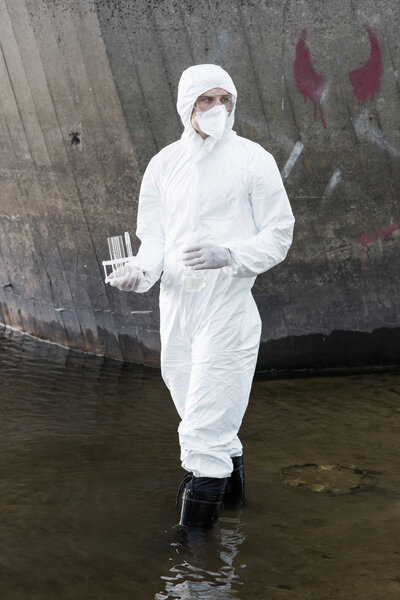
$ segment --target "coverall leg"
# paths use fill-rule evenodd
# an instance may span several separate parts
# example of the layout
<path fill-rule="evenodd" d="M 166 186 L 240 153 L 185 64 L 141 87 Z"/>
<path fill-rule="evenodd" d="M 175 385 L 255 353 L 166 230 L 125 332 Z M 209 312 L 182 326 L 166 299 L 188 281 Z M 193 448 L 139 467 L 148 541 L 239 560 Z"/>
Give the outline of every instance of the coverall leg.
<path fill-rule="evenodd" d="M 232 471 L 232 457 L 242 455 L 242 446 L 237 435 L 247 406 L 258 352 L 261 330 L 261 322 L 257 308 L 250 292 L 243 298 L 229 290 L 226 297 L 230 298 L 230 302 L 224 302 L 225 293 L 218 298 L 210 290 L 202 297 L 202 292 L 186 295 L 177 295 L 167 303 L 166 312 L 162 317 L 167 317 L 162 332 L 162 375 L 170 391 L 181 420 L 179 427 L 182 466 L 197 477 L 207 477 L 220 478 L 229 477 Z M 213 297 L 212 310 L 207 302 L 207 295 Z"/>

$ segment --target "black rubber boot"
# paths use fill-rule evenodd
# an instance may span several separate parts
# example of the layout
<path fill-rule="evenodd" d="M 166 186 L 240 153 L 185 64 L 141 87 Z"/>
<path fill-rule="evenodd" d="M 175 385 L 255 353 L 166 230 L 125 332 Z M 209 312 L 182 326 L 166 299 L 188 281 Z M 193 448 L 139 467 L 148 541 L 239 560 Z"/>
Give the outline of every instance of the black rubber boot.
<path fill-rule="evenodd" d="M 229 509 L 242 508 L 245 503 L 245 484 L 243 460 L 243 456 L 232 457 L 233 466 L 233 470 L 226 486 L 223 498 L 223 507 Z"/>
<path fill-rule="evenodd" d="M 183 491 L 182 500 L 181 514 L 179 526 L 181 530 L 187 532 L 195 530 L 206 530 L 211 528 L 218 522 L 218 514 L 228 478 L 221 478 L 195 477 L 191 472 L 183 480 L 178 491 L 177 504 L 181 490 Z"/>

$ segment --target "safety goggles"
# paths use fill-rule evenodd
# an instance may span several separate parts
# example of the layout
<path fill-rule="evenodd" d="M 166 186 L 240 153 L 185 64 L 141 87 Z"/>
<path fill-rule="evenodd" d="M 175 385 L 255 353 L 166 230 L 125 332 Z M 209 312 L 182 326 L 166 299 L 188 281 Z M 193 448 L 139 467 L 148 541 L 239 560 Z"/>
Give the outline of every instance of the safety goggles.
<path fill-rule="evenodd" d="M 199 97 L 194 105 L 194 109 L 201 111 L 205 111 L 211 108 L 217 104 L 225 105 L 229 113 L 232 109 L 234 104 L 234 98 L 232 94 L 220 95 L 212 95 L 208 96 L 204 94 Z"/>

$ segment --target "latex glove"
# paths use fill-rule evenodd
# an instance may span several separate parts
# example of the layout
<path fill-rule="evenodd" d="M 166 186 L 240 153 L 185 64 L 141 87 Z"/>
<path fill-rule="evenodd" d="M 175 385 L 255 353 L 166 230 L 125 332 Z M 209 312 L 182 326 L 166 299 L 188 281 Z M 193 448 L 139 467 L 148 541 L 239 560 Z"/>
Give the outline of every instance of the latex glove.
<path fill-rule="evenodd" d="M 184 265 L 194 270 L 217 269 L 230 265 L 231 261 L 230 251 L 226 248 L 221 246 L 208 244 L 196 244 L 198 245 L 187 246 L 183 252 L 183 259 Z"/>
<path fill-rule="evenodd" d="M 110 284 L 111 286 L 116 287 L 122 291 L 136 291 L 137 289 L 144 279 L 144 272 L 135 264 L 129 263 L 118 268 L 115 272 L 110 274 L 106 279 L 105 282 Z"/>

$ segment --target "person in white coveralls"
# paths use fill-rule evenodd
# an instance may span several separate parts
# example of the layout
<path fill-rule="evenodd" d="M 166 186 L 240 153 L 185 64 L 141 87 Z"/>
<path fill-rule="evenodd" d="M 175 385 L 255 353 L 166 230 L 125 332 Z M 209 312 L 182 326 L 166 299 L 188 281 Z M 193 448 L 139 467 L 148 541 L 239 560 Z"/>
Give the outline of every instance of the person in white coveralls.
<path fill-rule="evenodd" d="M 180 524 L 181 529 L 206 528 L 216 524 L 221 503 L 242 505 L 244 500 L 244 482 L 242 448 L 238 433 L 248 402 L 260 342 L 261 320 L 251 292 L 256 277 L 284 260 L 292 241 L 294 219 L 275 159 L 262 146 L 238 135 L 232 129 L 238 92 L 229 74 L 216 64 L 203 64 L 189 67 L 182 73 L 178 88 L 177 108 L 184 127 L 182 138 L 165 147 L 151 159 L 144 174 L 140 191 L 136 234 L 141 243 L 137 256 L 108 280 L 123 291 L 147 292 L 161 276 L 160 295 L 161 375 L 168 387 L 180 417 L 179 434 L 182 466 L 188 473 L 180 486 L 183 491 Z"/>

